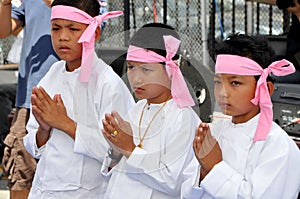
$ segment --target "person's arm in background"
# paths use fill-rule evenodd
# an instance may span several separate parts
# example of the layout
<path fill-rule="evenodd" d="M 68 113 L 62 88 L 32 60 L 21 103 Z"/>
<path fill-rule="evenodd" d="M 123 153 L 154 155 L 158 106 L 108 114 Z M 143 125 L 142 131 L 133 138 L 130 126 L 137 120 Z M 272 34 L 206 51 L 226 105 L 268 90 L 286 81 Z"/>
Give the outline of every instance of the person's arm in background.
<path fill-rule="evenodd" d="M 294 2 L 295 6 L 291 6 L 287 8 L 287 11 L 295 15 L 296 17 L 297 15 L 297 17 L 300 22 L 300 2 L 299 4 L 298 0 L 294 0 Z"/>
<path fill-rule="evenodd" d="M 12 7 L 11 0 L 0 0 L 0 38 L 4 38 L 9 36 L 19 29 L 22 25 L 22 22 L 11 17 L 11 13 Z"/>
<path fill-rule="evenodd" d="M 99 14 L 101 15 L 107 12 L 108 12 L 107 4 L 107 0 L 98 0 L 100 5 L 100 7 Z M 106 26 L 107 20 L 104 20 L 101 25 L 101 30 L 102 32 L 105 26 Z"/>

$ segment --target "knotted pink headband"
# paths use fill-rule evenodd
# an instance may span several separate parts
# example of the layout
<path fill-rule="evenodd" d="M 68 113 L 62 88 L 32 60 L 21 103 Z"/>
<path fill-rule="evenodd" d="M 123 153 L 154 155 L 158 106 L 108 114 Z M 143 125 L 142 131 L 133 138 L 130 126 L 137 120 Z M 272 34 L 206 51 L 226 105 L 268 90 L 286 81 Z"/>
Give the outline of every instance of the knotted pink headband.
<path fill-rule="evenodd" d="M 169 36 L 163 36 L 165 47 L 167 53 L 166 58 L 150 50 L 145 49 L 130 45 L 128 49 L 126 61 L 127 60 L 152 63 L 159 62 L 165 62 L 167 67 L 166 68 L 167 73 L 171 81 L 171 93 L 174 100 L 180 108 L 195 105 L 194 101 L 190 94 L 187 86 L 183 76 L 179 68 L 172 59 L 177 52 L 181 42 L 177 39 L 172 36 L 168 35 Z"/>
<path fill-rule="evenodd" d="M 277 76 L 284 76 L 295 72 L 294 65 L 290 62 L 284 59 L 279 61 L 274 62 L 266 68 L 264 69 L 257 63 L 253 60 L 248 58 L 235 55 L 228 55 L 223 54 L 217 56 L 215 68 L 215 73 L 233 74 L 242 75 L 261 75 L 257 83 L 255 94 L 255 97 L 250 101 L 255 105 L 259 104 L 260 108 L 260 115 L 257 128 L 253 139 L 254 141 L 265 140 L 271 128 L 273 117 L 272 104 L 269 93 L 267 85 L 267 79 L 268 75 L 272 73 Z"/>
<path fill-rule="evenodd" d="M 115 11 L 109 12 L 99 15 L 95 17 L 91 17 L 90 15 L 83 11 L 74 7 L 68 6 L 58 5 L 52 7 L 51 20 L 56 19 L 65 19 L 81 23 L 90 24 L 83 33 L 79 39 L 78 43 L 82 43 L 83 48 L 82 52 L 81 71 L 80 70 L 79 80 L 82 82 L 88 82 L 91 74 L 94 51 L 95 37 L 95 30 L 101 25 L 102 21 L 122 15 L 124 13 L 121 11 Z"/>

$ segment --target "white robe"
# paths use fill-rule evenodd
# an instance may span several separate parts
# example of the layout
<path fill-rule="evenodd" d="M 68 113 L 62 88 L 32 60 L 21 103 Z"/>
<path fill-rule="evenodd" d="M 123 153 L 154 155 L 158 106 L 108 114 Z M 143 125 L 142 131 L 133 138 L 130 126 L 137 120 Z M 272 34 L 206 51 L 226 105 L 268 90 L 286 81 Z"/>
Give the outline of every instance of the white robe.
<path fill-rule="evenodd" d="M 234 124 L 229 120 L 222 120 L 211 126 L 212 133 L 219 142 L 222 152 L 223 160 L 215 166 L 201 182 L 199 188 L 199 173 L 200 169 L 199 164 L 195 158 L 189 166 L 184 172 L 187 178 L 182 187 L 182 198 L 188 199 L 211 198 L 236 199 L 237 198 L 246 199 L 295 199 L 298 195 L 300 184 L 300 151 L 292 139 L 288 137 L 287 133 L 283 130 L 275 123 L 273 122 L 270 133 L 265 141 L 252 142 L 258 121 L 258 115 L 245 123 L 241 124 Z"/>
<path fill-rule="evenodd" d="M 75 140 L 65 133 L 53 128 L 49 139 L 45 145 L 38 149 L 36 143 L 36 133 L 38 128 L 38 124 L 31 112 L 29 121 L 27 125 L 28 134 L 24 137 L 24 144 L 29 153 L 35 158 L 39 159 L 30 195 L 30 198 L 83 198 L 100 198 L 104 192 L 106 182 L 100 172 L 102 163 L 108 149 L 108 145 L 101 131 L 102 127 L 102 121 L 105 113 L 110 113 L 113 109 L 118 111 L 122 116 L 126 115 L 129 109 L 135 104 L 132 95 L 126 86 L 117 74 L 106 64 L 95 55 L 93 65 L 92 74 L 88 83 L 82 83 L 77 80 L 80 69 L 71 72 L 67 72 L 65 66 L 65 61 L 60 61 L 54 64 L 46 75 L 40 82 L 38 86 L 42 86 L 52 98 L 56 94 L 61 94 L 62 99 L 66 107 L 68 116 L 77 122 L 76 135 Z"/>
<path fill-rule="evenodd" d="M 185 167 L 189 164 L 193 157 L 193 151 L 191 146 L 194 136 L 195 129 L 199 125 L 200 120 L 196 113 L 190 108 L 184 108 L 180 109 L 173 100 L 169 100 L 166 105 L 159 113 L 153 121 L 143 142 L 143 148 L 136 147 L 128 159 L 124 156 L 118 164 L 118 165 L 108 172 L 107 168 L 112 160 L 107 156 L 102 168 L 102 172 L 106 177 L 110 179 L 106 193 L 104 198 L 118 199 L 122 199 L 126 198 L 131 199 L 154 199 L 161 198 L 165 199 L 172 198 L 180 198 L 180 191 L 183 180 L 182 172 Z M 130 113 L 127 119 L 130 123 L 133 130 L 134 142 L 137 146 L 139 143 L 139 138 L 138 127 L 140 116 L 146 100 L 140 100 L 134 109 Z M 141 125 L 141 135 L 143 135 L 150 121 L 156 112 L 163 104 L 152 104 L 146 107 Z"/>

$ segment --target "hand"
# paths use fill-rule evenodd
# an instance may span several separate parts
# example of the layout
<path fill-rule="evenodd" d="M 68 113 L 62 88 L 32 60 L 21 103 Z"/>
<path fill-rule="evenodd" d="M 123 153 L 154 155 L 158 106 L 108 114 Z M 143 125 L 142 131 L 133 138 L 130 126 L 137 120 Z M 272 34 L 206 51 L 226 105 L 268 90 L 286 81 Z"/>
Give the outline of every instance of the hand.
<path fill-rule="evenodd" d="M 297 16 L 300 22 L 300 3 L 299 5 L 298 0 L 294 0 L 294 2 L 295 6 L 291 7 L 289 7 L 288 6 L 287 11 Z"/>
<path fill-rule="evenodd" d="M 114 151 L 118 151 L 128 158 L 134 149 L 135 147 L 135 143 L 134 145 L 132 134 L 132 130 L 130 124 L 122 119 L 120 115 L 116 112 L 114 111 L 110 114 L 105 114 L 105 119 L 103 119 L 103 129 L 102 131 L 105 137 L 114 150 Z M 113 135 L 115 131 L 117 131 L 117 135 Z"/>
<path fill-rule="evenodd" d="M 52 128 L 49 124 L 44 121 L 40 114 L 41 111 L 40 111 L 38 107 L 39 99 L 38 97 L 39 89 L 35 87 L 32 90 L 31 100 L 32 106 L 32 112 L 36 119 L 39 124 L 40 127 L 43 132 L 50 132 L 51 128 Z"/>
<path fill-rule="evenodd" d="M 203 179 L 209 171 L 218 163 L 222 161 L 222 152 L 218 143 L 214 137 L 212 136 L 209 127 L 210 126 L 206 123 L 201 123 L 197 129 L 196 130 L 193 146 L 194 152 L 198 161 L 203 169 L 202 174 L 203 175 L 204 173 Z"/>
<path fill-rule="evenodd" d="M 71 122 L 73 126 L 75 124 L 74 123 L 67 115 L 66 109 L 60 95 L 56 94 L 52 100 L 50 96 L 49 96 L 47 92 L 41 87 L 40 88 L 34 87 L 32 91 L 31 102 L 32 100 L 32 111 L 34 115 L 39 123 L 41 128 L 46 129 L 48 129 L 52 127 L 55 128 L 65 131 L 66 125 L 67 124 Z"/>

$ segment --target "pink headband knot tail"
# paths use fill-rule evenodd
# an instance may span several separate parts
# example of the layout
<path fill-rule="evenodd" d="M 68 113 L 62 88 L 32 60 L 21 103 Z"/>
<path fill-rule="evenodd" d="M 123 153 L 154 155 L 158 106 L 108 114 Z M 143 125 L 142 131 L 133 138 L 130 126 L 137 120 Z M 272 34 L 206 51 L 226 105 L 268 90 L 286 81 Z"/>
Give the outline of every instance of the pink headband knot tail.
<path fill-rule="evenodd" d="M 174 62 L 172 59 L 176 54 L 181 42 L 177 39 L 172 36 L 163 36 L 163 38 L 165 43 L 165 47 L 167 54 L 165 64 L 170 67 L 166 67 L 166 70 L 171 80 L 171 90 L 172 96 L 174 100 L 178 105 L 180 108 L 190 106 L 194 106 L 195 104 L 193 99 L 191 96 L 186 83 L 180 69 L 179 68 Z"/>
<path fill-rule="evenodd" d="M 257 129 L 255 135 L 253 139 L 254 141 L 265 140 L 271 128 L 272 123 L 273 119 L 273 115 L 272 104 L 269 92 L 267 85 L 267 79 L 268 75 L 272 73 L 277 76 L 284 76 L 295 72 L 295 69 L 292 63 L 284 59 L 279 61 L 274 62 L 266 68 L 263 71 L 257 83 L 257 85 L 254 99 L 251 100 L 252 103 L 257 105 L 259 102 L 260 110 L 261 108 L 260 115 L 260 116 Z"/>

